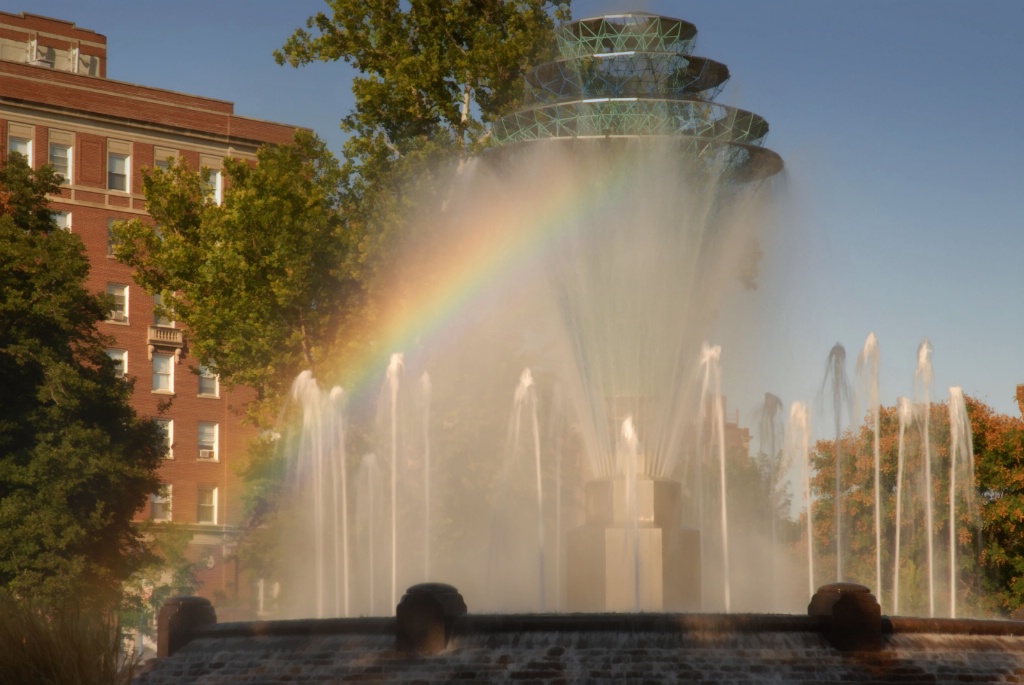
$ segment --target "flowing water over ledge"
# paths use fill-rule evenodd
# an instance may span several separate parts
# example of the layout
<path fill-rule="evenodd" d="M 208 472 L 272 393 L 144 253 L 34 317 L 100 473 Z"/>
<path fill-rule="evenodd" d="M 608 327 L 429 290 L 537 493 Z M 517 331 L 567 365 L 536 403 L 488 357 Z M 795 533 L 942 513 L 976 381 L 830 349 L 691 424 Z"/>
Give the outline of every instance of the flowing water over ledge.
<path fill-rule="evenodd" d="M 250 683 L 422 682 L 427 683 L 460 681 L 552 683 L 581 682 L 860 683 L 1024 683 L 1024 626 L 1011 622 L 902 619 L 887 619 L 881 652 L 841 652 L 830 645 L 819 632 L 820 622 L 809 616 L 678 614 L 469 615 L 456 620 L 453 640 L 440 655 L 411 656 L 395 650 L 394 619 L 342 619 L 232 623 L 211 626 L 172 657 L 150 661 L 135 685 Z"/>

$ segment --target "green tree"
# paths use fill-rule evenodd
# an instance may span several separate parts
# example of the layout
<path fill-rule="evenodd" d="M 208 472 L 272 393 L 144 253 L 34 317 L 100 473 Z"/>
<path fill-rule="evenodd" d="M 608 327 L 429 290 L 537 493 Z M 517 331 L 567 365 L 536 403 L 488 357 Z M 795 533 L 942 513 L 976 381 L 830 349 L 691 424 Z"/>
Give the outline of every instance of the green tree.
<path fill-rule="evenodd" d="M 298 66 L 315 61 L 346 61 L 360 73 L 353 79 L 354 110 L 342 119 L 341 127 L 351 134 L 344 147 L 343 202 L 347 221 L 361 226 L 366 238 L 362 245 L 373 262 L 386 264 L 398 241 L 406 241 L 421 223 L 405 221 L 413 206 L 438 208 L 453 167 L 485 146 L 489 123 L 517 108 L 522 96 L 522 74 L 554 53 L 554 21 L 569 19 L 569 1 L 541 0 L 373 0 L 327 0 L 329 12 L 321 12 L 307 20 L 307 30 L 298 29 L 275 55 L 278 62 Z"/>
<path fill-rule="evenodd" d="M 977 510 L 974 514 L 959 506 L 954 523 L 959 553 L 958 591 L 967 611 L 1009 613 L 1024 607 L 1024 539 L 1020 535 L 1024 513 L 1024 426 L 1021 418 L 999 414 L 980 401 L 966 397 L 966 406 L 971 428 L 975 463 L 974 486 Z M 843 478 L 844 564 L 847 576 L 869 585 L 874 585 L 874 461 L 872 428 L 868 422 L 843 436 Z M 903 426 L 904 476 L 902 500 L 900 595 L 900 613 L 920 613 L 928 611 L 925 521 L 923 407 L 916 407 L 913 418 Z M 933 524 L 937 550 L 935 563 L 938 585 L 948 587 L 949 493 L 949 416 L 946 404 L 930 404 L 928 452 L 932 461 Z M 896 407 L 881 407 L 880 422 L 882 533 L 882 572 L 884 591 L 891 598 L 894 570 L 897 482 L 900 446 L 900 417 Z M 835 456 L 834 441 L 818 441 L 811 456 L 815 473 L 813 480 L 815 547 L 821 554 L 823 578 L 834 571 Z M 944 589 L 940 601 L 945 605 L 948 589 Z"/>
<path fill-rule="evenodd" d="M 265 146 L 258 151 L 256 165 L 232 159 L 224 160 L 225 191 L 220 206 L 211 199 L 205 181 L 208 171 L 193 169 L 182 163 L 143 172 L 148 211 L 155 224 L 134 220 L 115 227 L 117 258 L 135 269 L 134 278 L 147 292 L 162 293 L 175 318 L 188 326 L 191 357 L 219 374 L 224 383 L 253 388 L 259 401 L 251 407 L 251 416 L 258 421 L 264 409 L 273 417 L 294 376 L 306 368 L 318 373 L 338 342 L 340 326 L 357 310 L 362 298 L 356 243 L 359 238 L 341 218 L 338 211 L 339 168 L 336 160 L 316 136 L 300 131 L 291 145 Z"/>
<path fill-rule="evenodd" d="M 1021 417 L 998 414 L 984 404 L 969 399 L 968 406 L 971 421 L 976 459 L 976 480 L 981 499 L 981 516 L 983 524 L 980 562 L 986 570 L 984 591 L 998 609 L 1006 613 L 1019 612 L 1024 606 L 1024 473 L 1024 421 Z"/>
<path fill-rule="evenodd" d="M 200 585 L 197 575 L 197 563 L 189 560 L 186 553 L 192 538 L 192 533 L 187 526 L 169 521 L 164 522 L 144 521 L 137 524 L 139 530 L 145 537 L 152 554 L 149 562 L 137 569 L 124 585 L 123 599 L 119 617 L 122 627 L 127 630 L 155 641 L 156 637 L 156 617 L 161 606 L 169 597 L 194 594 Z"/>
<path fill-rule="evenodd" d="M 106 340 L 95 327 L 110 311 L 108 296 L 90 293 L 85 286 L 89 265 L 80 236 L 56 229 L 45 195 L 58 189 L 57 177 L 49 166 L 33 172 L 22 157 L 14 154 L 0 170 L 0 384 L 5 390 L 0 396 L 0 585 L 21 596 L 32 595 L 48 601 L 115 603 L 123 581 L 148 558 L 144 542 L 130 521 L 159 483 L 155 472 L 163 453 L 161 433 L 153 421 L 137 417 L 130 405 L 131 384 L 117 378 L 113 362 L 106 353 Z"/>

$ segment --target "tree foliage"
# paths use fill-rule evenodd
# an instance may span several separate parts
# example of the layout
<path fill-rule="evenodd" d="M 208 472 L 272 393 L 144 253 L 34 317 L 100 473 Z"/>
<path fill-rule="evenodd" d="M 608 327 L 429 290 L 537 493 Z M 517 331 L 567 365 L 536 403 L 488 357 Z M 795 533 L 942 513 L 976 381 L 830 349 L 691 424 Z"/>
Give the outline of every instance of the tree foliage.
<path fill-rule="evenodd" d="M 135 220 L 115 227 L 117 257 L 135 269 L 135 280 L 149 292 L 162 293 L 173 318 L 188 326 L 190 355 L 218 374 L 224 382 L 253 388 L 265 403 L 254 406 L 254 416 L 264 407 L 272 409 L 295 375 L 304 368 L 318 371 L 338 340 L 340 328 L 361 300 L 360 270 L 356 236 L 338 214 L 339 171 L 337 162 L 320 139 L 306 132 L 297 133 L 294 144 L 260 148 L 256 165 L 233 159 L 224 160 L 225 188 L 221 205 L 212 200 L 205 181 L 206 170 L 193 169 L 182 163 L 143 172 L 148 211 L 156 225 Z"/>
<path fill-rule="evenodd" d="M 163 453 L 160 430 L 151 420 L 138 418 L 129 404 L 132 385 L 116 377 L 113 362 L 106 353 L 106 340 L 95 328 L 111 308 L 106 295 L 91 294 L 85 286 L 89 265 L 80 237 L 56 228 L 45 195 L 58 189 L 57 177 L 49 166 L 33 172 L 22 157 L 14 154 L 0 170 L 0 384 L 5 390 L 0 396 L 0 584 L 20 595 L 35 595 L 51 601 L 67 600 L 79 594 L 98 601 L 115 599 L 121 582 L 148 557 L 142 539 L 130 524 L 133 516 L 159 484 L 155 472 Z"/>
<path fill-rule="evenodd" d="M 958 553 L 958 593 L 969 611 L 1010 613 L 1024 607 L 1024 502 L 1024 419 L 999 414 L 980 401 L 966 397 L 966 407 L 971 426 L 975 464 L 973 487 L 978 509 L 973 514 L 958 502 L 954 522 Z M 869 421 L 841 438 L 844 562 L 847 577 L 874 586 L 874 456 L 872 428 Z M 925 483 L 924 407 L 917 406 L 911 420 L 903 423 L 904 476 L 901 509 L 901 613 L 928 613 L 927 586 Z M 946 404 L 929 404 L 927 453 L 931 458 L 935 565 L 943 606 L 948 588 L 950 452 L 949 414 Z M 882 510 L 882 567 L 884 592 L 890 596 L 893 590 L 900 421 L 897 407 L 882 407 L 880 417 L 880 483 Z M 815 548 L 823 557 L 826 575 L 835 569 L 835 441 L 818 441 L 811 456 L 815 475 L 813 480 Z"/>
<path fill-rule="evenodd" d="M 367 237 L 363 246 L 373 264 L 387 263 L 397 241 L 405 238 L 420 224 L 406 221 L 414 205 L 436 211 L 454 165 L 485 146 L 488 123 L 518 107 L 522 93 L 522 75 L 527 69 L 551 56 L 554 49 L 554 21 L 569 18 L 569 2 L 546 0 L 373 0 L 326 0 L 330 12 L 321 12 L 307 20 L 307 29 L 298 29 L 275 55 L 278 62 L 298 66 L 315 61 L 346 61 L 360 73 L 352 80 L 356 108 L 341 120 L 342 129 L 352 134 L 344 146 L 343 198 L 346 220 L 361 227 Z"/>

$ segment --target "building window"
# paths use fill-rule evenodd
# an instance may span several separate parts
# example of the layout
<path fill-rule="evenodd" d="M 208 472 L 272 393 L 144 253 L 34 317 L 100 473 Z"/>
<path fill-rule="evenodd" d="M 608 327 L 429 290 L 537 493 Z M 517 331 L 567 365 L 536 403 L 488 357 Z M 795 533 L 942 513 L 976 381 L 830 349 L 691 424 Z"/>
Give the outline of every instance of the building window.
<path fill-rule="evenodd" d="M 29 166 L 32 166 L 31 154 L 32 144 L 31 146 L 32 140 L 13 136 L 9 136 L 9 153 L 18 153 L 24 156 Z"/>
<path fill-rule="evenodd" d="M 129 188 L 130 157 L 128 155 L 112 152 L 108 152 L 108 189 L 119 191 L 128 192 Z"/>
<path fill-rule="evenodd" d="M 197 522 L 200 524 L 217 524 L 218 505 L 218 488 L 214 486 L 199 486 L 198 490 L 197 507 Z"/>
<path fill-rule="evenodd" d="M 128 323 L 128 286 L 117 284 L 108 284 L 107 288 L 107 292 L 113 299 L 113 307 L 109 314 L 109 321 L 121 323 Z"/>
<path fill-rule="evenodd" d="M 53 216 L 54 222 L 59 229 L 71 232 L 71 212 L 65 211 L 54 211 Z"/>
<path fill-rule="evenodd" d="M 217 460 L 218 456 L 217 451 L 218 424 L 214 422 L 199 421 L 198 426 L 198 458 L 202 460 Z"/>
<path fill-rule="evenodd" d="M 8 122 L 8 146 L 7 148 L 10 153 L 18 153 L 24 156 L 30 167 L 33 167 L 32 152 L 33 127 L 31 125 Z"/>
<path fill-rule="evenodd" d="M 158 293 L 154 295 L 154 319 L 153 324 L 156 326 L 169 327 L 173 327 L 173 320 L 169 317 L 161 313 L 162 312 L 166 313 L 166 309 L 163 300 L 162 294 Z"/>
<path fill-rule="evenodd" d="M 50 142 L 49 147 L 49 162 L 62 179 L 62 183 L 67 184 L 71 184 L 71 146 L 65 144 Z"/>
<path fill-rule="evenodd" d="M 124 378 L 128 371 L 128 351 L 121 349 L 108 349 L 107 352 L 108 356 L 113 360 L 115 367 L 115 375 L 119 378 Z"/>
<path fill-rule="evenodd" d="M 155 521 L 172 521 L 172 484 L 163 484 L 158 492 L 151 495 L 151 518 Z"/>
<path fill-rule="evenodd" d="M 218 376 L 205 366 L 199 366 L 199 396 L 219 397 L 219 381 Z"/>
<path fill-rule="evenodd" d="M 173 459 L 173 420 L 169 419 L 156 419 L 155 422 L 162 432 L 164 437 L 163 444 L 166 450 L 164 456 L 165 459 Z"/>
<path fill-rule="evenodd" d="M 153 392 L 173 393 L 173 377 L 174 357 L 170 354 L 154 353 L 152 357 L 153 367 Z"/>
<path fill-rule="evenodd" d="M 178 155 L 177 150 L 168 148 L 158 147 L 154 147 L 154 167 L 159 169 L 166 170 L 170 168 L 172 161 L 177 159 Z"/>
<path fill-rule="evenodd" d="M 206 187 L 207 199 L 214 204 L 220 205 L 223 198 L 223 180 L 221 168 L 223 161 L 221 158 L 211 155 L 200 155 L 200 167 Z"/>
<path fill-rule="evenodd" d="M 221 171 L 217 170 L 209 170 L 206 180 L 206 184 L 207 198 L 216 205 L 220 205 L 222 201 L 222 178 Z"/>

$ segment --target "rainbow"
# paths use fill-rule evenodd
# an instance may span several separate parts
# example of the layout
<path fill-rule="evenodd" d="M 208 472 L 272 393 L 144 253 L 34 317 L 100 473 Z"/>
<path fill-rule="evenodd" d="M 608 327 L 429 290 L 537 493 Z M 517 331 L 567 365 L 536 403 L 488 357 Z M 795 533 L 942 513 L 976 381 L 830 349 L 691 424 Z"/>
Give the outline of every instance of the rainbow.
<path fill-rule="evenodd" d="M 392 354 L 398 352 L 410 353 L 425 346 L 443 345 L 458 335 L 467 320 L 466 311 L 482 305 L 481 300 L 514 281 L 547 250 L 564 241 L 582 216 L 601 213 L 618 202 L 623 192 L 627 165 L 608 165 L 597 170 L 582 182 L 564 169 L 548 167 L 543 179 L 535 177 L 519 184 L 527 187 L 503 188 L 503 200 L 476 207 L 459 218 L 461 226 L 480 226 L 479 230 L 463 230 L 462 242 L 437 272 L 442 275 L 417 290 L 413 297 L 392 298 L 375 322 L 366 338 L 376 342 L 346 362 L 339 376 L 346 379 L 345 388 L 350 401 L 362 401 L 375 398 Z M 531 198 L 529 202 L 520 202 L 523 197 Z"/>

